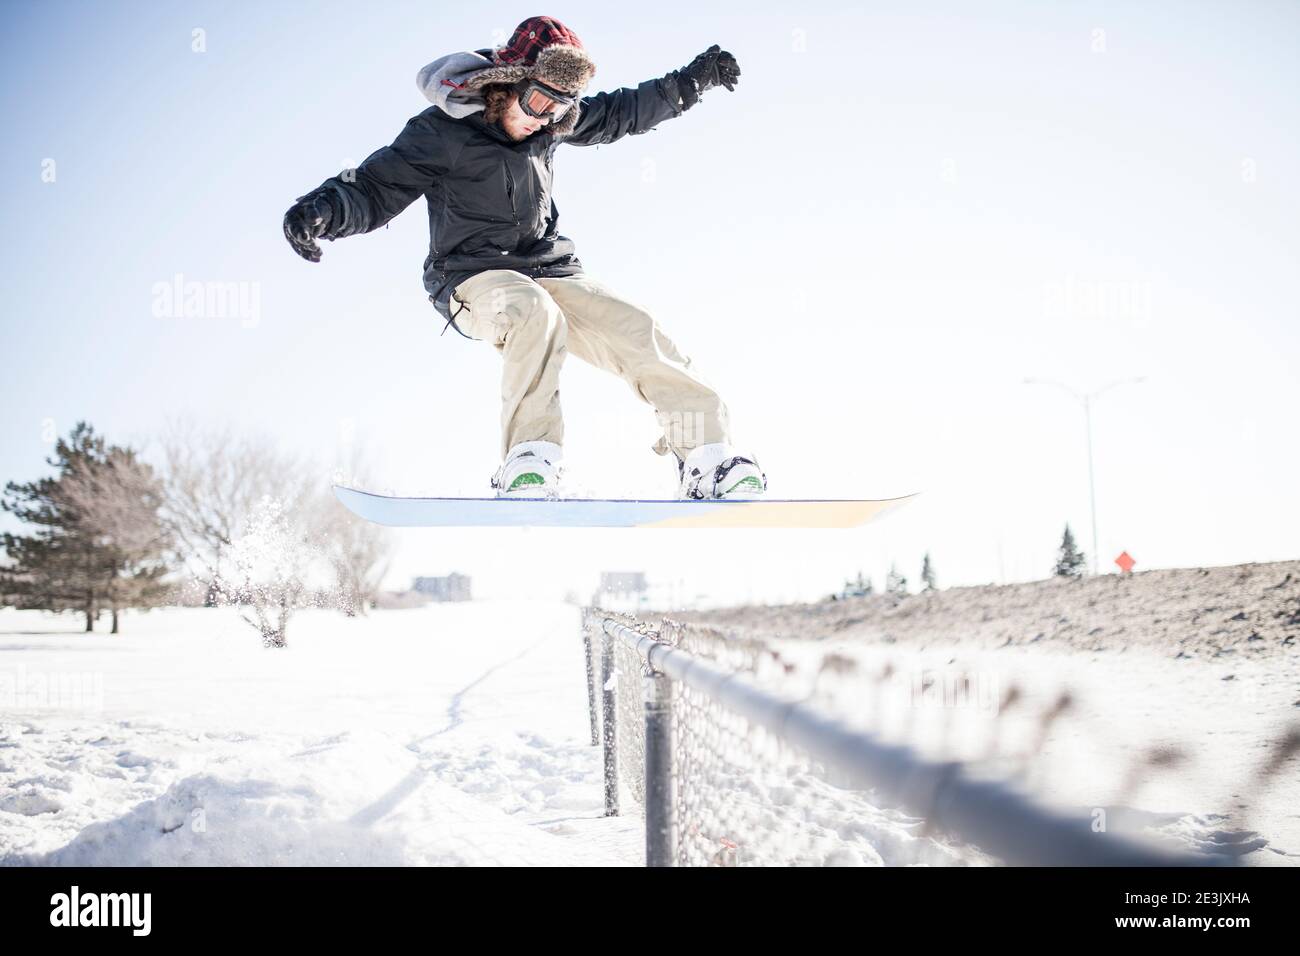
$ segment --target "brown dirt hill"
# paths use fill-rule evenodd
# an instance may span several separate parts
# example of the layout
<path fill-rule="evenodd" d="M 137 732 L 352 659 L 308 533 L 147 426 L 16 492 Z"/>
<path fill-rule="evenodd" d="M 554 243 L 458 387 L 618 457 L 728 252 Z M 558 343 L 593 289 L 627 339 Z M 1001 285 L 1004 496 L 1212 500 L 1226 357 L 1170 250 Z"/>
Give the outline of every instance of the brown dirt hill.
<path fill-rule="evenodd" d="M 724 628 L 817 639 L 852 637 L 870 641 L 926 646 L 932 644 L 971 644 L 985 648 L 1037 643 L 1090 651 L 1140 646 L 1175 657 L 1224 657 L 1257 658 L 1300 653 L 1300 560 L 1213 568 L 1171 569 L 1077 579 L 1056 578 L 1020 584 L 962 587 L 904 596 L 883 595 L 783 606 L 753 606 L 670 613 L 672 618 L 705 622 Z M 643 620 L 659 616 L 641 613 Z"/>

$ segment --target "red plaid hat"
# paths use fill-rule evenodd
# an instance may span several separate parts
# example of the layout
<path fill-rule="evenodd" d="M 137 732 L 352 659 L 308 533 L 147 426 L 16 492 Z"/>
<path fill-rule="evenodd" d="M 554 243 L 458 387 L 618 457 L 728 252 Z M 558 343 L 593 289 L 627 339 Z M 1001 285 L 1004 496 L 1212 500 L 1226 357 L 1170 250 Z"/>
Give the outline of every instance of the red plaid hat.
<path fill-rule="evenodd" d="M 538 16 L 527 19 L 517 27 L 506 45 L 493 51 L 492 58 L 494 65 L 475 74 L 463 84 L 463 89 L 473 90 L 490 83 L 512 83 L 525 78 L 534 78 L 556 89 L 573 94 L 580 94 L 596 73 L 596 67 L 577 35 L 554 18 Z"/>
<path fill-rule="evenodd" d="M 563 24 L 551 17 L 537 16 L 528 18 L 517 27 L 506 45 L 494 51 L 494 60 L 499 65 L 533 65 L 542 49 L 554 45 L 562 45 L 584 50 L 583 45 L 579 37 Z"/>

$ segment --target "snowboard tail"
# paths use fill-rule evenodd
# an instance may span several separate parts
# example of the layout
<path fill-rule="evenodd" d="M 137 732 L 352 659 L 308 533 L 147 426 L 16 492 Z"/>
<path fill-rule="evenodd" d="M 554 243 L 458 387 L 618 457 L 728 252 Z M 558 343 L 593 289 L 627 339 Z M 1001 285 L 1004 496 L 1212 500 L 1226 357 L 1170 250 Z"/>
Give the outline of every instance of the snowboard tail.
<path fill-rule="evenodd" d="M 394 527 L 614 527 L 701 528 L 847 528 L 861 526 L 916 495 L 880 500 L 826 499 L 820 500 L 737 499 L 718 500 L 602 499 L 566 498 L 552 499 L 416 497 L 386 496 L 335 485 L 335 495 L 351 512 L 373 523 Z"/>

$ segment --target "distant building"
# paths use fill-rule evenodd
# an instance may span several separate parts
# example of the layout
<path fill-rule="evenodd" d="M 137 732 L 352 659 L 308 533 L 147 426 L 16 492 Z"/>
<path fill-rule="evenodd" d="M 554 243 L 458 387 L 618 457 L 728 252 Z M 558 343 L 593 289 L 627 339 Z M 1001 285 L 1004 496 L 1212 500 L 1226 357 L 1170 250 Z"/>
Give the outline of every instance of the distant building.
<path fill-rule="evenodd" d="M 623 596 L 638 596 L 646 592 L 647 587 L 645 572 L 601 572 L 600 590 L 602 593 Z"/>
<path fill-rule="evenodd" d="M 647 580 L 644 572 L 601 572 L 599 588 L 593 598 L 593 605 L 620 610 L 634 610 L 645 602 L 647 595 Z"/>
<path fill-rule="evenodd" d="M 471 577 L 457 573 L 453 573 L 443 577 L 415 577 L 412 588 L 416 592 L 428 595 L 433 601 L 471 601 Z"/>

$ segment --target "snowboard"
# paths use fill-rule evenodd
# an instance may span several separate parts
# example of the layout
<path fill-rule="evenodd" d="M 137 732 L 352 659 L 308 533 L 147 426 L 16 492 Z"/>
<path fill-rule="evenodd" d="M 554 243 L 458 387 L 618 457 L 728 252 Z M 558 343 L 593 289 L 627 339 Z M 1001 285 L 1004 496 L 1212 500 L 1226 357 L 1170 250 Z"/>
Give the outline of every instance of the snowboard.
<path fill-rule="evenodd" d="M 605 499 L 584 498 L 534 499 L 385 496 L 342 486 L 334 486 L 335 495 L 351 512 L 371 522 L 392 527 L 543 527 L 770 528 L 851 528 L 864 524 L 916 495 L 880 500 L 827 499 L 795 500 L 766 499 L 716 500 Z"/>

